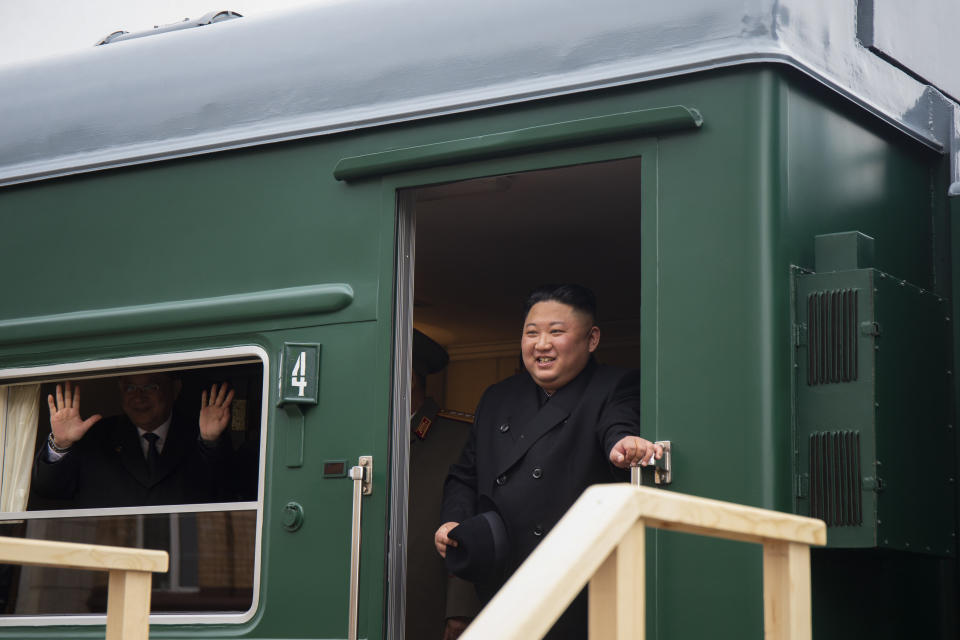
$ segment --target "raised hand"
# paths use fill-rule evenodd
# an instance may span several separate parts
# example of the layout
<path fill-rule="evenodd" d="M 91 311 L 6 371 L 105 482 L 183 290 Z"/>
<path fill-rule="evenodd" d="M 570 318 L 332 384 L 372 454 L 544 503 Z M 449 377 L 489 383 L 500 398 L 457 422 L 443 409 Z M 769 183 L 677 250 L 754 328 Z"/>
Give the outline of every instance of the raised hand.
<path fill-rule="evenodd" d="M 51 429 L 56 447 L 64 449 L 68 448 L 83 437 L 90 427 L 102 418 L 101 414 L 96 414 L 85 420 L 81 418 L 79 410 L 80 402 L 80 388 L 78 384 L 75 388 L 68 380 L 62 388 L 60 384 L 56 384 L 56 399 L 52 394 L 48 395 Z"/>
<path fill-rule="evenodd" d="M 208 394 L 206 390 L 202 391 L 201 408 L 199 419 L 200 436 L 204 440 L 210 442 L 217 440 L 230 422 L 231 416 L 231 404 L 235 394 L 232 389 L 227 393 L 228 385 L 224 383 L 221 385 L 213 384 Z"/>

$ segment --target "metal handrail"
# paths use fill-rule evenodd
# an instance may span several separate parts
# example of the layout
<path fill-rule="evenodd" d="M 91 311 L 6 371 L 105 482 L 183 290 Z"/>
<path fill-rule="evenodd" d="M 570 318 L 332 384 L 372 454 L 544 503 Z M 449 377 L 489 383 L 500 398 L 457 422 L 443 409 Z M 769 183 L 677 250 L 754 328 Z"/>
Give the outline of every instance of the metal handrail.
<path fill-rule="evenodd" d="M 350 545 L 350 558 L 348 620 L 348 640 L 357 640 L 359 631 L 358 627 L 360 563 L 362 508 L 362 496 L 371 496 L 373 489 L 372 480 L 373 466 L 373 456 L 360 456 L 357 466 L 352 467 L 348 473 L 353 486 L 351 536 Z"/>
<path fill-rule="evenodd" d="M 109 571 L 106 635 L 106 640 L 147 640 L 149 632 L 149 621 L 152 572 L 165 572 L 168 568 L 168 554 L 164 551 L 5 537 L 0 537 L 0 563 L 104 571 Z"/>
<path fill-rule="evenodd" d="M 810 545 L 826 544 L 826 525 L 820 520 L 661 490 L 618 484 L 589 487 L 462 635 L 460 640 L 526 640 L 542 638 L 589 580 L 589 637 L 593 640 L 643 639 L 645 635 L 645 530 L 646 526 L 763 545 L 764 627 L 766 640 L 811 640 Z"/>
<path fill-rule="evenodd" d="M 348 612 L 348 640 L 357 640 L 358 636 L 359 582 L 359 570 L 361 535 L 362 483 L 364 479 L 364 468 L 360 466 L 353 466 L 349 472 L 349 476 L 353 484 L 352 501 L 352 515 L 350 555 L 349 589 Z"/>

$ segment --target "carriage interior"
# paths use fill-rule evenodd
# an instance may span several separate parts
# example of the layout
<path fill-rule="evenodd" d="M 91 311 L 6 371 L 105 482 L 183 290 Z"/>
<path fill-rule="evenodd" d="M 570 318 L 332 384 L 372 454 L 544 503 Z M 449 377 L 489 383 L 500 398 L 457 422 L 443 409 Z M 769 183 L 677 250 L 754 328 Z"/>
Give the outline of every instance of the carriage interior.
<path fill-rule="evenodd" d="M 444 346 L 451 356 L 449 367 L 427 378 L 427 393 L 446 409 L 471 414 L 485 388 L 522 370 L 519 354 L 523 300 L 529 291 L 542 283 L 575 282 L 590 287 L 597 294 L 601 341 L 596 356 L 603 363 L 636 368 L 640 363 L 640 158 L 481 178 L 415 189 L 415 229 L 414 326 Z"/>

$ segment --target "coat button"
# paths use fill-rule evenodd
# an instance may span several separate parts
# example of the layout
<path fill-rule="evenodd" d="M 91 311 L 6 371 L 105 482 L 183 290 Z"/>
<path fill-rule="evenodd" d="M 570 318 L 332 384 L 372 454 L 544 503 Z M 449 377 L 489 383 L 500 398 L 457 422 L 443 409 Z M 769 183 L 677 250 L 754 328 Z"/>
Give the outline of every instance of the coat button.
<path fill-rule="evenodd" d="M 532 472 L 532 477 L 535 479 L 540 479 L 542 476 L 542 469 L 540 468 L 535 468 Z"/>
<path fill-rule="evenodd" d="M 540 525 L 536 525 L 533 531 L 533 534 L 538 537 L 541 537 L 544 533 L 542 528 Z"/>
<path fill-rule="evenodd" d="M 506 474 L 502 474 L 496 478 L 496 484 L 499 486 L 503 486 L 507 481 L 507 476 Z"/>
<path fill-rule="evenodd" d="M 509 423 L 504 423 L 499 426 L 499 430 L 501 433 L 505 433 L 509 431 L 510 427 Z"/>

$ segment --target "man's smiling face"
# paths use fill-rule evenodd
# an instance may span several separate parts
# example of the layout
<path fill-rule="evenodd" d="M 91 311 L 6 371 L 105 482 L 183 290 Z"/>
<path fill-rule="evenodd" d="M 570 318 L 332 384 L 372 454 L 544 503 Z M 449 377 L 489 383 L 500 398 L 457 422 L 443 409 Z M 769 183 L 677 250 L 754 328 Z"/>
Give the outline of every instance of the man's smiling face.
<path fill-rule="evenodd" d="M 548 393 L 552 393 L 572 381 L 586 366 L 590 357 L 599 344 L 600 329 L 593 325 L 590 316 L 569 305 L 555 301 L 544 301 L 533 305 L 526 316 L 521 344 L 522 357 L 525 367 L 536 383 Z"/>
<path fill-rule="evenodd" d="M 171 414 L 173 403 L 180 391 L 180 381 L 172 379 L 168 374 L 143 374 L 139 375 L 126 376 L 120 380 L 123 410 L 134 425 L 146 431 L 152 431 L 162 424 Z"/>

